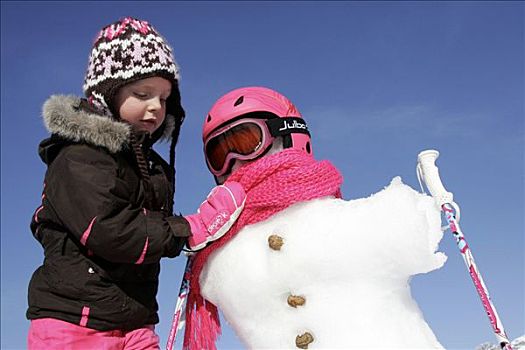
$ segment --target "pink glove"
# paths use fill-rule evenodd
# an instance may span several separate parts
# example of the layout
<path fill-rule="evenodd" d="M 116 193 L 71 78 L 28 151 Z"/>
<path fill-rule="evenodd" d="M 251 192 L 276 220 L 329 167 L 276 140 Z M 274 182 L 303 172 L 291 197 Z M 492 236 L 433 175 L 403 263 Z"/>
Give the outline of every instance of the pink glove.
<path fill-rule="evenodd" d="M 205 200 L 200 206 L 196 214 L 185 216 L 190 225 L 192 233 L 188 240 L 189 247 L 193 250 L 199 250 L 205 247 L 207 243 L 217 240 L 227 232 L 235 222 L 244 208 L 246 198 L 246 194 L 240 183 L 236 182 L 225 182 L 223 185 L 215 186 Z"/>

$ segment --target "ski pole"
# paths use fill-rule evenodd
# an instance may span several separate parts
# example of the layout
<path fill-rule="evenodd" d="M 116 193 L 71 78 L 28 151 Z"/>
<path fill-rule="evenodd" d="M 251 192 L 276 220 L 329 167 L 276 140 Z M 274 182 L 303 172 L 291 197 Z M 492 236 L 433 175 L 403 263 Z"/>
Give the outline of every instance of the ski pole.
<path fill-rule="evenodd" d="M 443 212 L 448 223 L 448 227 L 454 235 L 458 247 L 486 312 L 496 337 L 501 348 L 505 350 L 512 350 L 512 348 L 496 309 L 491 300 L 488 290 L 476 265 L 470 248 L 463 234 L 459 225 L 459 207 L 453 200 L 453 194 L 444 188 L 440 178 L 438 168 L 434 163 L 439 156 L 439 152 L 435 150 L 426 150 L 418 154 L 417 174 L 420 181 L 422 179 L 430 193 Z"/>
<path fill-rule="evenodd" d="M 178 330 L 184 325 L 184 320 L 181 320 L 181 315 L 184 315 L 183 311 L 185 306 L 187 297 L 189 292 L 189 282 L 193 260 L 193 256 L 189 255 L 187 260 L 183 277 L 180 288 L 174 313 L 170 331 L 167 343 L 166 350 L 172 350 L 173 348 Z"/>

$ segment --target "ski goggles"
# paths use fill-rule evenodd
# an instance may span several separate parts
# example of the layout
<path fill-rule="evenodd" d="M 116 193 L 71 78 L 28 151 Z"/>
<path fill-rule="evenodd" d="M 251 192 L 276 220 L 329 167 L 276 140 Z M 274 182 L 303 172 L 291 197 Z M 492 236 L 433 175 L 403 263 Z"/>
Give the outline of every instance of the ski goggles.
<path fill-rule="evenodd" d="M 265 119 L 244 118 L 236 121 L 212 133 L 205 142 L 205 151 L 207 164 L 212 173 L 216 176 L 221 176 L 228 172 L 233 159 L 246 160 L 250 160 L 256 158 L 265 152 L 273 142 L 274 138 L 271 134 Z"/>
<path fill-rule="evenodd" d="M 276 137 L 296 133 L 309 134 L 306 124 L 302 118 L 292 117 L 278 117 L 269 119 L 246 118 L 240 119 L 214 131 L 205 141 L 204 149 L 206 157 L 207 164 L 211 172 L 216 176 L 221 176 L 225 174 L 230 170 L 231 164 L 233 159 L 246 160 L 253 160 L 264 154 L 272 144 Z"/>

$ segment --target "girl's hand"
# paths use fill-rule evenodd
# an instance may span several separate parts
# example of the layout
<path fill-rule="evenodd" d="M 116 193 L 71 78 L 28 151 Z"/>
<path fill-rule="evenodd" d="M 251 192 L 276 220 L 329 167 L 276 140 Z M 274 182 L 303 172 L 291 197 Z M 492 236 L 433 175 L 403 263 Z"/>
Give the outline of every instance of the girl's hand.
<path fill-rule="evenodd" d="M 196 214 L 185 216 L 190 225 L 192 233 L 188 240 L 189 247 L 193 250 L 199 250 L 205 247 L 207 243 L 217 240 L 225 234 L 233 225 L 243 210 L 246 198 L 246 194 L 241 184 L 237 182 L 228 181 L 223 184 L 215 187 L 200 206 Z"/>

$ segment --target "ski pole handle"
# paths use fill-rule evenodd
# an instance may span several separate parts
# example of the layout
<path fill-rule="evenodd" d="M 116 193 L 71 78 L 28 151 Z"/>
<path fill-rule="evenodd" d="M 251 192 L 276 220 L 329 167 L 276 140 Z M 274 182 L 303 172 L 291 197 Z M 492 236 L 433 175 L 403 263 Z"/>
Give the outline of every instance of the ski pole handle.
<path fill-rule="evenodd" d="M 501 348 L 505 350 L 513 350 L 494 306 L 489 295 L 480 273 L 476 265 L 471 251 L 459 226 L 459 206 L 453 200 L 453 194 L 445 189 L 441 181 L 438 168 L 434 163 L 439 156 L 439 152 L 435 150 L 426 150 L 419 153 L 418 158 L 417 171 L 418 179 L 422 179 L 433 198 L 444 213 L 451 231 L 454 235 L 458 247 L 479 295 Z"/>
<path fill-rule="evenodd" d="M 449 203 L 453 203 L 453 193 L 447 191 L 442 184 L 439 174 L 439 170 L 435 163 L 436 159 L 439 157 L 439 152 L 435 150 L 426 150 L 419 153 L 418 158 L 418 163 L 417 167 L 418 171 L 430 193 L 440 208 L 441 208 L 443 204 Z"/>

